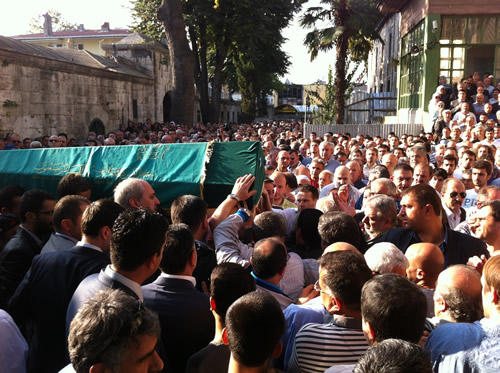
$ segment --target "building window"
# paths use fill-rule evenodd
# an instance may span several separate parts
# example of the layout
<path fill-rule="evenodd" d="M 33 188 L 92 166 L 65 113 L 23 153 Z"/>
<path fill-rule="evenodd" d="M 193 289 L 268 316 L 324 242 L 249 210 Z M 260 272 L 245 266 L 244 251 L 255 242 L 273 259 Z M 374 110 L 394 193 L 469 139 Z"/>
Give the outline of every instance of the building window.
<path fill-rule="evenodd" d="M 74 49 L 83 50 L 84 48 L 84 44 L 74 44 L 73 47 Z"/>
<path fill-rule="evenodd" d="M 399 107 L 411 109 L 420 108 L 422 103 L 423 62 L 424 32 L 424 24 L 422 21 L 419 25 L 403 37 L 401 51 L 401 65 L 400 88 Z"/>

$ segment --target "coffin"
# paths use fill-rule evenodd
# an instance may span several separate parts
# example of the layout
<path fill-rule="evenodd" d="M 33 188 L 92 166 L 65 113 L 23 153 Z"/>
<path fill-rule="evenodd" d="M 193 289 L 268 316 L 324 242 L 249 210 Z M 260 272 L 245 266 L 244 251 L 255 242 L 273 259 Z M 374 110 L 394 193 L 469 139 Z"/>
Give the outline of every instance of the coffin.
<path fill-rule="evenodd" d="M 265 158 L 259 142 L 241 142 L 219 143 L 204 143 L 110 146 L 19 150 L 0 151 L 0 187 L 10 184 L 17 184 L 27 189 L 43 189 L 56 196 L 58 182 L 66 174 L 76 172 L 89 179 L 93 187 L 92 192 L 92 200 L 112 196 L 115 186 L 123 179 L 134 177 L 148 181 L 154 189 L 162 207 L 168 207 L 179 195 L 190 194 L 199 196 L 205 200 L 210 207 L 215 207 L 226 198 L 237 178 L 249 173 L 257 177 L 252 188 L 258 191 L 253 200 L 256 204 L 263 185 Z"/>

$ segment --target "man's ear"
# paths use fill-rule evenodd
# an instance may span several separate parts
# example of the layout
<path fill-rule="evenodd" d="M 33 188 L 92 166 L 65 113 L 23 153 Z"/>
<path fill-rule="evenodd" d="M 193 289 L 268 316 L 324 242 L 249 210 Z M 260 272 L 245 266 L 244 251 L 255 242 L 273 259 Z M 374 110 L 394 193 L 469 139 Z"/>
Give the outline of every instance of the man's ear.
<path fill-rule="evenodd" d="M 283 350 L 283 343 L 280 341 L 276 346 L 272 354 L 272 357 L 276 359 L 282 354 Z"/>
<path fill-rule="evenodd" d="M 214 300 L 211 296 L 210 298 L 210 311 L 216 311 L 216 305 Z"/>
<path fill-rule="evenodd" d="M 60 224 L 64 231 L 66 232 L 70 231 L 73 225 L 73 223 L 71 219 L 63 219 Z"/>
<path fill-rule="evenodd" d="M 224 344 L 227 345 L 228 345 L 227 330 L 225 327 L 222 332 L 222 339 Z"/>
<path fill-rule="evenodd" d="M 89 373 L 112 373 L 112 370 L 107 367 L 102 363 L 97 363 L 93 365 L 92 365 L 89 370 Z"/>
<path fill-rule="evenodd" d="M 107 240 L 111 237 L 112 233 L 112 229 L 111 228 L 107 226 L 103 226 L 99 231 L 99 235 L 101 239 Z"/>
<path fill-rule="evenodd" d="M 375 334 L 370 324 L 363 319 L 362 322 L 362 326 L 363 332 L 367 341 L 370 346 L 374 344 L 375 342 Z"/>
<path fill-rule="evenodd" d="M 423 280 L 425 276 L 425 273 L 423 269 L 419 268 L 417 268 L 416 273 L 416 278 L 419 280 Z"/>
<path fill-rule="evenodd" d="M 436 311 L 441 312 L 445 312 L 447 309 L 447 305 L 443 297 L 439 294 L 435 293 L 433 298 L 434 302 L 434 307 Z"/>
<path fill-rule="evenodd" d="M 343 310 L 342 302 L 337 298 L 334 296 L 330 295 L 330 298 L 331 300 L 329 309 L 327 311 L 331 314 L 337 314 L 342 310 Z"/>
<path fill-rule="evenodd" d="M 142 207 L 139 201 L 135 198 L 130 198 L 128 202 L 129 202 L 130 207 L 134 208 L 138 208 Z"/>

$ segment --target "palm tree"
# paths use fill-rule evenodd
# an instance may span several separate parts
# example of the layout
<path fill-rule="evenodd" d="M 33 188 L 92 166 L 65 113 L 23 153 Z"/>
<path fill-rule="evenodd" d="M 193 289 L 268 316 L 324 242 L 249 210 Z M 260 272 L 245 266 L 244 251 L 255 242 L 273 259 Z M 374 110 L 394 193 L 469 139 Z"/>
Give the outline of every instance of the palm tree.
<path fill-rule="evenodd" d="M 322 6 L 308 8 L 300 21 L 302 28 L 315 28 L 306 35 L 304 43 L 308 48 L 313 61 L 319 52 L 331 50 L 335 46 L 336 51 L 335 74 L 335 118 L 337 124 L 342 124 L 344 120 L 345 93 L 347 88 L 346 69 L 347 60 L 349 59 L 355 62 L 366 61 L 374 39 L 378 38 L 375 29 L 381 18 L 376 5 L 378 0 L 320 0 Z M 327 23 L 327 27 L 321 28 L 315 27 L 318 22 Z"/>

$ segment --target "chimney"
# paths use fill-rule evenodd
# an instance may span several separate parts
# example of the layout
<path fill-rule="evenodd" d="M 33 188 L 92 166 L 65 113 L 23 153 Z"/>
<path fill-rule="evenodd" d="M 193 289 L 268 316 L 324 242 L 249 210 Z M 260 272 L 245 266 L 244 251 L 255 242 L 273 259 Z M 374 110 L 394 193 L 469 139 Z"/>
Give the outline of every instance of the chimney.
<path fill-rule="evenodd" d="M 52 17 L 47 13 L 43 15 L 45 19 L 44 24 L 44 36 L 51 36 L 53 35 L 52 26 Z"/>
<path fill-rule="evenodd" d="M 109 22 L 105 22 L 101 27 L 101 31 L 104 32 L 110 32 L 110 27 Z"/>
<path fill-rule="evenodd" d="M 84 24 L 80 24 L 78 27 L 78 31 L 81 32 L 85 31 L 84 26 Z"/>

